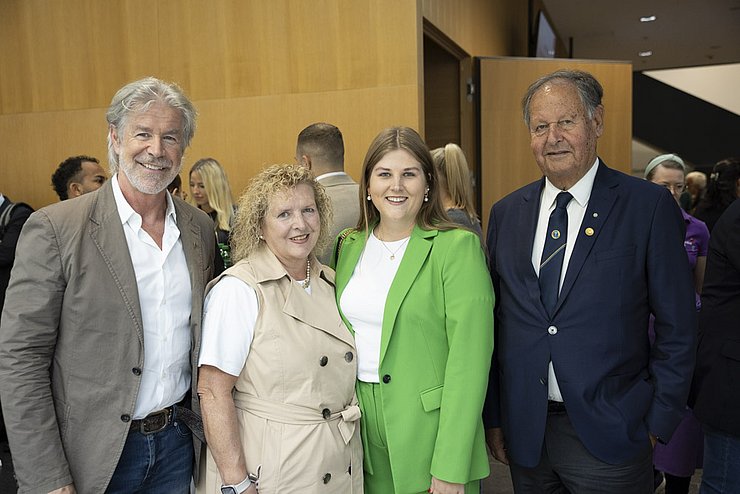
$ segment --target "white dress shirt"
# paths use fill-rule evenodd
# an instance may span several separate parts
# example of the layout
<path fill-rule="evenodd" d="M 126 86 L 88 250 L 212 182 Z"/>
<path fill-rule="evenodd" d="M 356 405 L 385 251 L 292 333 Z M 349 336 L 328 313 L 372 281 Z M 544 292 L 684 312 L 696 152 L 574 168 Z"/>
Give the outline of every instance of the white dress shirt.
<path fill-rule="evenodd" d="M 176 215 L 171 197 L 166 193 L 167 206 L 161 249 L 146 231 L 142 229 L 142 218 L 132 208 L 123 195 L 116 174 L 111 178 L 113 192 L 125 235 L 136 278 L 144 333 L 144 360 L 139 391 L 134 411 L 134 419 L 139 419 L 181 401 L 190 388 L 191 382 L 190 354 L 191 344 L 190 322 L 192 298 L 190 278 L 179 229 L 176 223 Z"/>
<path fill-rule="evenodd" d="M 562 287 L 569 262 L 586 210 L 589 201 L 598 167 L 598 158 L 589 170 L 574 186 L 567 190 L 574 197 L 567 206 L 568 221 L 567 240 L 559 284 L 560 289 Z M 539 275 L 539 269 L 550 215 L 555 207 L 556 196 L 562 191 L 556 187 L 546 178 L 540 201 L 540 207 L 531 260 L 536 273 Z M 555 401 L 564 401 L 558 385 L 553 365 L 551 360 L 548 370 L 548 399 Z"/>

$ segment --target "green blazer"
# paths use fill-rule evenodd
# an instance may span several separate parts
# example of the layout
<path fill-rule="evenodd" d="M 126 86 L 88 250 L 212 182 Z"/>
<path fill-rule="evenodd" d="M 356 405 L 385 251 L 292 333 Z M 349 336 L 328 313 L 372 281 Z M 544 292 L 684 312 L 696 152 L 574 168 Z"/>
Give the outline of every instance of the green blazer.
<path fill-rule="evenodd" d="M 481 414 L 486 391 L 493 344 L 493 291 L 479 237 L 461 228 L 447 231 L 425 230 L 415 227 L 388 295 L 383 318 L 379 375 L 389 454 L 397 492 L 421 492 L 428 488 L 431 476 L 450 482 L 463 483 L 486 477 L 489 471 Z M 366 232 L 351 232 L 343 240 L 336 265 L 336 291 L 338 304 L 365 246 Z M 365 469 L 372 473 L 372 461 L 365 448 Z"/>

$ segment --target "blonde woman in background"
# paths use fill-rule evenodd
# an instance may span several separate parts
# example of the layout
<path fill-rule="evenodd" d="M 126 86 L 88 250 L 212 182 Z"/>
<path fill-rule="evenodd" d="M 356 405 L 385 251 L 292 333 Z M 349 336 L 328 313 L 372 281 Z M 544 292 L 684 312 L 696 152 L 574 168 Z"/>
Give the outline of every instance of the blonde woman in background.
<path fill-rule="evenodd" d="M 212 158 L 204 158 L 197 161 L 190 169 L 190 203 L 207 213 L 214 220 L 216 236 L 223 268 L 219 267 L 221 263 L 217 260 L 216 276 L 231 265 L 229 237 L 235 216 L 235 210 L 230 186 L 225 171 L 218 161 Z"/>
<path fill-rule="evenodd" d="M 442 204 L 450 220 L 468 228 L 473 231 L 480 237 L 482 237 L 480 221 L 474 208 L 474 204 L 469 169 L 466 158 L 462 150 L 457 144 L 449 143 L 443 148 L 437 148 L 431 151 L 435 169 L 439 177 L 440 193 Z"/>

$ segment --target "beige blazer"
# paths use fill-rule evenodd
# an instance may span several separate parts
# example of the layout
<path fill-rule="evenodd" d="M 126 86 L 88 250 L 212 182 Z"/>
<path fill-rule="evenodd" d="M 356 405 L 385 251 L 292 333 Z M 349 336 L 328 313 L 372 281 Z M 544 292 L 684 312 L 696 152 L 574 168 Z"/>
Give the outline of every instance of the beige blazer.
<path fill-rule="evenodd" d="M 224 273 L 242 279 L 256 290 L 260 307 L 253 339 L 245 366 L 235 384 L 234 398 L 247 468 L 253 473 L 260 471 L 259 494 L 321 493 L 356 494 L 363 492 L 362 446 L 359 431 L 360 413 L 354 390 L 357 363 L 353 338 L 340 318 L 334 299 L 334 271 L 318 263 L 312 263 L 311 295 L 291 281 L 284 268 L 265 246 L 251 257 L 238 263 Z M 217 494 L 221 484 L 216 464 L 209 452 L 206 473 L 200 477 L 199 493 Z"/>
<path fill-rule="evenodd" d="M 358 222 L 360 210 L 359 186 L 348 174 L 344 173 L 340 175 L 334 175 L 318 180 L 320 184 L 324 186 L 327 194 L 331 200 L 333 213 L 334 217 L 330 232 L 331 238 L 335 239 L 340 232 L 347 228 L 356 226 Z M 328 266 L 332 251 L 331 245 L 322 252 L 318 254 L 318 259 L 324 264 Z"/>
<path fill-rule="evenodd" d="M 144 354 L 142 323 L 136 280 L 110 181 L 98 191 L 41 209 L 30 217 L 21 233 L 0 329 L 0 391 L 15 469 L 21 493 L 45 493 L 73 482 L 80 493 L 99 493 L 104 491 L 114 471 L 126 440 L 137 397 Z M 202 301 L 205 284 L 211 279 L 215 247 L 212 222 L 205 214 L 175 198 L 174 203 L 192 288 L 191 330 L 192 334 L 191 364 L 195 367 L 199 348 Z M 197 397 L 194 372 L 192 395 Z M 198 403 L 194 399 L 193 408 L 199 412 Z M 196 439 L 194 447 L 198 453 L 200 446 Z"/>

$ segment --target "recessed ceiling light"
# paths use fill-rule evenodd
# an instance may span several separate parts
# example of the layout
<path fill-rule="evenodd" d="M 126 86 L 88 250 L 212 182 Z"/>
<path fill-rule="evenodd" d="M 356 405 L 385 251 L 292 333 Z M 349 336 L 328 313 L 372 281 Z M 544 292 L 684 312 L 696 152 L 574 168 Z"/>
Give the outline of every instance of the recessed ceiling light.
<path fill-rule="evenodd" d="M 648 57 L 652 55 L 654 53 L 650 50 L 645 50 L 647 51 L 641 51 L 637 54 L 641 57 Z"/>
<path fill-rule="evenodd" d="M 651 16 L 646 16 L 640 17 L 640 22 L 652 22 L 656 20 L 658 18 L 654 15 L 649 15 Z"/>

